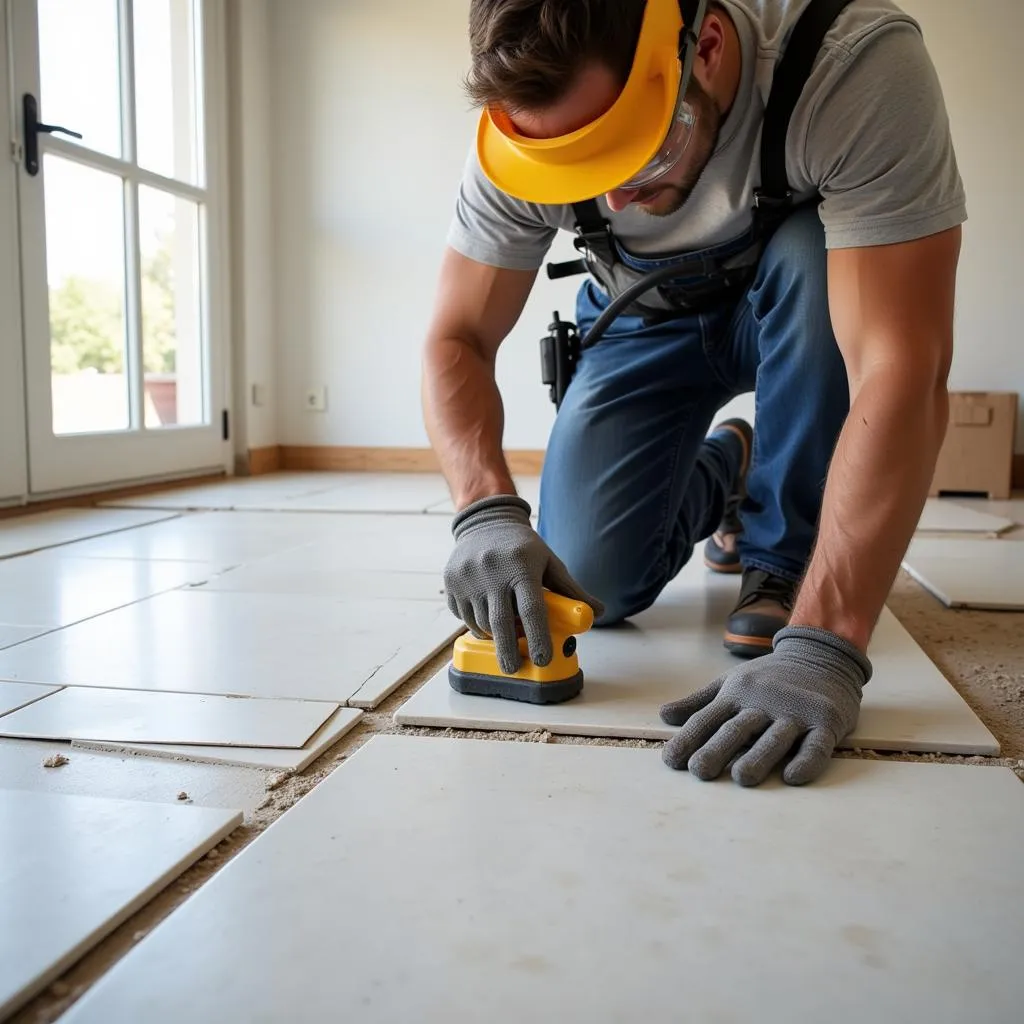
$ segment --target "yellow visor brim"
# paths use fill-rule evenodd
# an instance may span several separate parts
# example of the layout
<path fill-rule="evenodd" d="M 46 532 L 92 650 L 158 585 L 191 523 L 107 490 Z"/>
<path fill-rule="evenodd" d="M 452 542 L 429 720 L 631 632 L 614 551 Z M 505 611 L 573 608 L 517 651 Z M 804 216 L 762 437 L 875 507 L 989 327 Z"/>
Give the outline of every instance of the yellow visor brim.
<path fill-rule="evenodd" d="M 485 108 L 480 117 L 477 134 L 477 156 L 484 174 L 498 189 L 520 200 L 544 204 L 561 204 L 583 201 L 614 190 L 646 166 L 658 153 L 670 129 L 677 105 L 681 71 L 678 53 L 678 39 L 681 22 L 677 0 L 649 0 L 629 78 L 614 104 L 604 114 L 575 132 L 554 138 L 536 139 L 518 134 L 511 120 L 501 112 Z"/>

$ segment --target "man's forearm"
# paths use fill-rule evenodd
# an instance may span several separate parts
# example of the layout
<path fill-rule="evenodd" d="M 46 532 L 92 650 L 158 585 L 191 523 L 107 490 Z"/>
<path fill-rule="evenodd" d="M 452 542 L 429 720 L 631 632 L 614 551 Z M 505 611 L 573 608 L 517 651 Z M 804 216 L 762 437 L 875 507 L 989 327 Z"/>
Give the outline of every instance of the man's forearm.
<path fill-rule="evenodd" d="M 515 487 L 504 458 L 502 442 L 504 422 L 502 400 L 495 380 L 493 364 L 471 345 L 462 341 L 444 338 L 430 341 L 425 350 L 422 392 L 426 429 L 451 490 L 457 508 L 462 508 L 480 498 L 499 493 L 515 493 Z"/>
<path fill-rule="evenodd" d="M 879 370 L 861 384 L 834 453 L 828 477 L 815 550 L 791 616 L 791 623 L 827 628 L 865 650 L 920 517 L 948 421 L 948 396 L 944 380 L 936 381 L 925 372 L 916 380 L 913 367 L 900 371 L 892 367 Z"/>

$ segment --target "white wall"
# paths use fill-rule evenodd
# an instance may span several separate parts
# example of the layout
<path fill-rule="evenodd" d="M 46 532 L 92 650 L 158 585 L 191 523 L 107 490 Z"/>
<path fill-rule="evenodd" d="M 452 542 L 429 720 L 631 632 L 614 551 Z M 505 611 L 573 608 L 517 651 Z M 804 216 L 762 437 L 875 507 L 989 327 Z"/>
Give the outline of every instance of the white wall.
<path fill-rule="evenodd" d="M 235 453 L 278 443 L 278 382 L 275 336 L 276 258 L 273 230 L 271 87 L 269 78 L 271 65 L 270 13 L 268 0 L 230 0 L 227 9 L 230 159 L 231 263 L 234 420 L 233 436 Z M 259 389 L 260 405 L 255 404 L 254 387 Z"/>
<path fill-rule="evenodd" d="M 476 121 L 459 88 L 467 64 L 466 21 L 469 0 L 380 0 L 371 4 L 331 0 L 294 0 L 270 4 L 272 80 L 280 442 L 287 444 L 426 446 L 419 395 L 420 346 L 458 177 Z M 1024 93 L 1024 64 L 1015 52 L 1024 31 L 1024 7 L 1019 0 L 991 0 L 967 15 L 961 0 L 906 0 L 905 9 L 921 20 L 944 86 L 970 203 L 957 315 L 957 348 L 953 387 L 1024 390 L 1024 357 L 1019 350 L 1024 294 L 1015 270 L 1024 262 L 1024 201 L 1016 187 L 1024 159 L 1019 99 Z M 538 344 L 554 308 L 571 317 L 580 277 L 550 283 L 542 274 L 525 314 L 499 356 L 499 379 L 506 404 L 506 447 L 543 448 L 554 413 L 539 377 Z M 326 384 L 329 392 L 327 413 L 305 411 L 306 389 Z M 551 253 L 555 259 L 575 256 L 567 237 Z M 729 411 L 752 410 L 745 397 Z M 1024 422 L 1017 444 L 1024 451 Z"/>
<path fill-rule="evenodd" d="M 969 6 L 958 0 L 903 0 L 902 8 L 918 20 L 939 75 L 951 121 L 958 162 L 967 193 L 968 213 L 958 285 L 955 354 L 950 386 L 958 390 L 1010 390 L 1024 396 L 1024 196 L 1020 185 L 1024 171 L 1024 67 L 1019 44 L 1024 35 L 1024 4 L 1019 0 L 988 0 Z M 1024 412 L 1018 415 L 1017 452 L 1024 452 Z"/>
<path fill-rule="evenodd" d="M 27 493 L 27 458 L 23 388 L 22 338 L 19 289 L 16 185 L 17 167 L 6 155 L 0 161 L 0 503 L 12 498 L 20 499 Z M 0 109 L 9 110 L 9 84 L 8 49 L 4 19 L 0 17 Z"/>
<path fill-rule="evenodd" d="M 476 121 L 459 89 L 467 61 L 465 40 L 468 0 L 432 0 L 428 5 L 398 0 L 359 4 L 336 0 L 272 4 L 275 188 L 279 295 L 278 316 L 281 443 L 400 446 L 427 446 L 420 405 L 420 350 L 457 182 Z M 572 315 L 579 278 L 553 283 L 542 278 L 520 324 L 499 355 L 499 372 L 507 409 L 506 444 L 510 447 L 543 447 L 554 411 L 539 380 L 539 340 L 556 308 L 564 318 Z M 327 384 L 327 413 L 305 411 L 306 390 Z M 577 255 L 567 240 L 558 249 L 564 259 Z"/>

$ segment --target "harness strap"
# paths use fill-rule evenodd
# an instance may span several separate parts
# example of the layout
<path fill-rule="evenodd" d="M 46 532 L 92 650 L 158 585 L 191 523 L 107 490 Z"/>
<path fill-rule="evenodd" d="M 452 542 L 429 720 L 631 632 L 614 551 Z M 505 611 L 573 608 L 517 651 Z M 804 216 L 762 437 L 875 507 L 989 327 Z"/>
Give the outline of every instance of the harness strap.
<path fill-rule="evenodd" d="M 583 255 L 584 259 L 594 257 L 603 265 L 610 266 L 617 261 L 617 253 L 614 238 L 609 221 L 603 216 L 595 198 L 572 204 L 576 219 L 576 237 L 573 244 Z"/>
<path fill-rule="evenodd" d="M 760 186 L 754 192 L 755 217 L 777 222 L 788 213 L 793 197 L 786 170 L 786 145 L 788 129 L 792 114 L 809 77 L 815 60 L 827 33 L 834 21 L 851 0 L 812 0 L 799 19 L 776 69 L 763 120 L 761 147 L 761 169 Z"/>

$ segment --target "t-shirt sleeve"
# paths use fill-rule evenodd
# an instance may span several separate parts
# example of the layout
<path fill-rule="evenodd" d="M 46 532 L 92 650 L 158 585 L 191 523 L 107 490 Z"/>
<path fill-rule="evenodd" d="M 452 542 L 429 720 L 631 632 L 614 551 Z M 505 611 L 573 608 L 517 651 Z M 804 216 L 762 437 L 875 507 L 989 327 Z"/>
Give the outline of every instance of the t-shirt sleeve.
<path fill-rule="evenodd" d="M 447 244 L 468 258 L 491 265 L 509 269 L 534 270 L 541 266 L 557 232 L 557 227 L 548 223 L 540 207 L 514 199 L 495 187 L 483 173 L 472 149 L 465 163 L 447 236 Z"/>
<path fill-rule="evenodd" d="M 806 174 L 822 196 L 820 212 L 829 248 L 881 245 L 912 240 L 956 226 L 967 219 L 965 195 L 956 160 L 947 112 L 938 77 L 918 27 L 909 20 L 899 20 L 874 30 L 851 50 L 835 49 L 818 68 L 827 78 L 810 104 L 803 149 Z"/>

